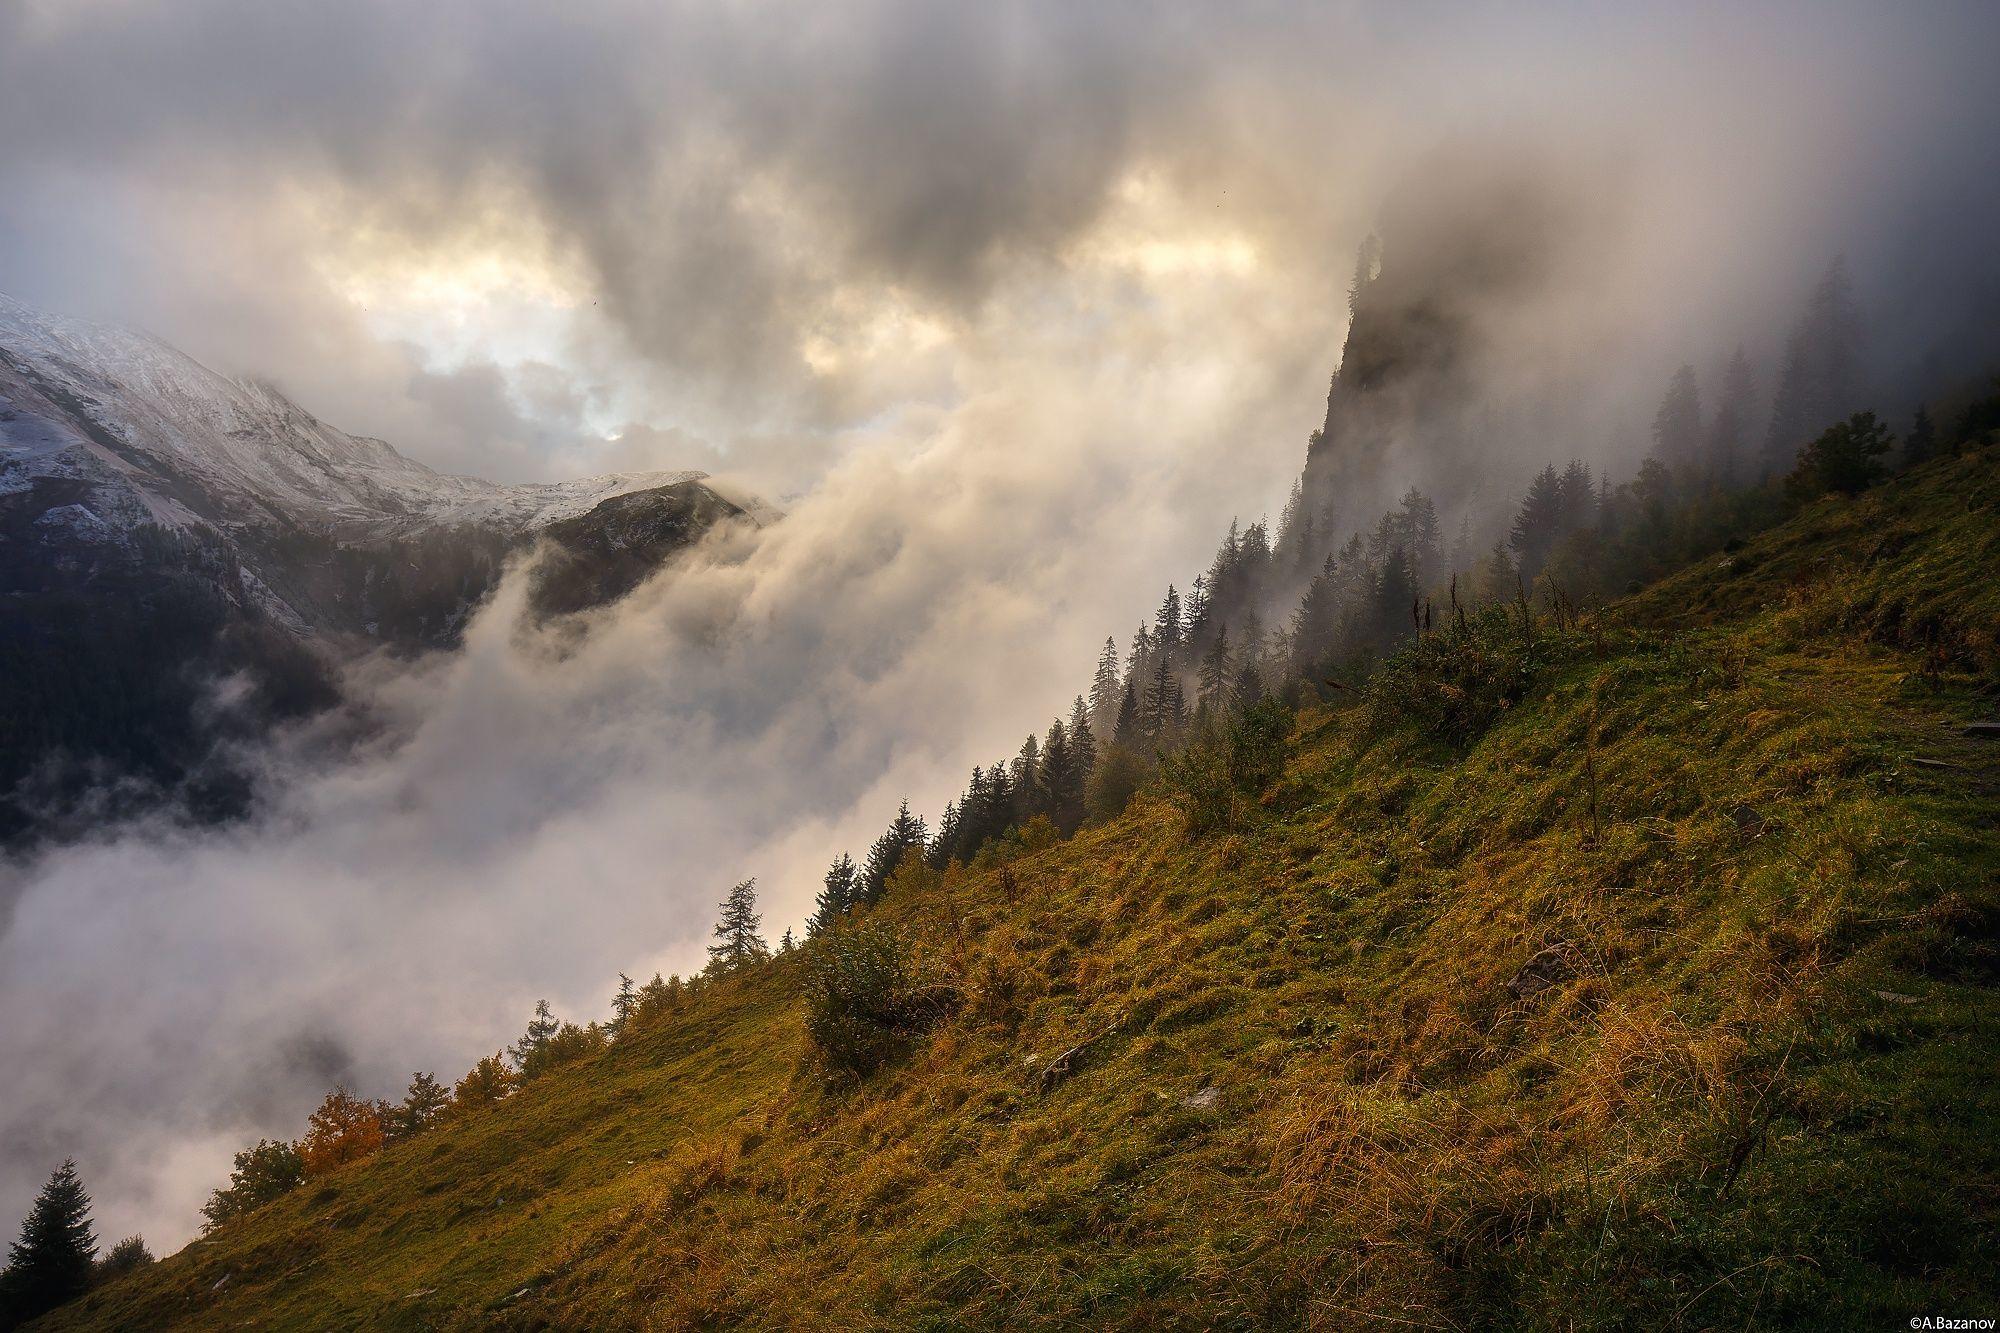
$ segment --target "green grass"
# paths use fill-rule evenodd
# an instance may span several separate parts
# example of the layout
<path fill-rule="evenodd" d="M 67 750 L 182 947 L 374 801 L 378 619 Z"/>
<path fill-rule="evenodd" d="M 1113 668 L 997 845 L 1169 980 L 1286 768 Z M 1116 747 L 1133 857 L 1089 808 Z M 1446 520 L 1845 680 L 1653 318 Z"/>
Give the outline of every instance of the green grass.
<path fill-rule="evenodd" d="M 1463 745 L 1369 724 L 1364 709 L 1305 709 L 1284 775 L 1232 832 L 1191 840 L 1174 805 L 1146 794 L 1119 820 L 1013 862 L 1014 900 L 994 872 L 961 872 L 880 906 L 967 995 L 965 1006 L 867 1081 L 830 1079 L 805 1049 L 796 962 L 712 986 L 684 1012 L 482 1114 L 342 1170 L 60 1313 L 50 1326 L 79 1328 L 1310 1327 L 1539 1328 L 1892 1327 L 1920 1312 L 1991 1313 L 2000 1258 L 2000 1006 L 2000 745 L 1959 736 L 1963 721 L 1991 715 L 1999 663 L 2000 481 L 1991 454 L 1938 462 L 1854 501 L 1834 500 L 1584 621 L 1491 725 Z M 1042 1072 L 1061 1052 L 1095 1037 L 1070 1076 L 1044 1091 Z"/>

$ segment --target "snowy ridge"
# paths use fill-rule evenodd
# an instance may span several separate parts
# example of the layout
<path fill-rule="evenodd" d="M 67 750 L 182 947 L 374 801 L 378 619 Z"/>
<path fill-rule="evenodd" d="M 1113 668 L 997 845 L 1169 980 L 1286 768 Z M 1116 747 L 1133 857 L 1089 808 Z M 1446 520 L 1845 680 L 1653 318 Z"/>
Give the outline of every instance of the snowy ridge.
<path fill-rule="evenodd" d="M 0 496 L 31 489 L 41 480 L 87 485 L 94 494 L 80 503 L 92 522 L 116 528 L 149 521 L 170 527 L 206 525 L 227 529 L 276 523 L 325 531 L 345 539 L 386 538 L 430 527 L 480 526 L 512 533 L 529 532 L 584 513 L 612 496 L 703 478 L 700 472 L 624 472 L 563 482 L 508 485 L 432 471 L 379 440 L 348 435 L 318 420 L 270 385 L 222 376 L 159 340 L 132 331 L 43 314 L 0 294 Z"/>

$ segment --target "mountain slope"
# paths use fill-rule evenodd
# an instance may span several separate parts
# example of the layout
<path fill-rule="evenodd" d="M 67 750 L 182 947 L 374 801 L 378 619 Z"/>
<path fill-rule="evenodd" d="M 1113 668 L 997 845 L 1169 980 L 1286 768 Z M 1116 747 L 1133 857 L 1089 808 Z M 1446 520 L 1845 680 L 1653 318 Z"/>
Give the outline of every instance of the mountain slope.
<path fill-rule="evenodd" d="M 677 1012 L 492 1107 L 328 1175 L 49 1319 L 48 1328 L 915 1327 L 1881 1327 L 1924 1311 L 1979 1311 L 2000 1265 L 2000 1006 L 2000 775 L 1994 743 L 1962 729 L 1990 713 L 2000 668 L 2000 470 L 1991 451 L 1933 464 L 1853 501 L 1834 499 L 1579 624 L 1545 627 L 1530 688 L 1462 750 L 1429 738 L 1395 710 L 1347 704 L 1302 712 L 1285 772 L 1239 831 L 1190 839 L 1173 804 L 1152 793 L 1115 821 L 1003 864 L 899 881 L 873 915 L 901 925 L 967 1000 L 899 1061 L 860 1084 L 825 1081 L 803 1045 L 797 955 L 705 986 Z M 1415 699 L 1425 687 L 1403 662 L 1378 677 L 1378 699 Z"/>

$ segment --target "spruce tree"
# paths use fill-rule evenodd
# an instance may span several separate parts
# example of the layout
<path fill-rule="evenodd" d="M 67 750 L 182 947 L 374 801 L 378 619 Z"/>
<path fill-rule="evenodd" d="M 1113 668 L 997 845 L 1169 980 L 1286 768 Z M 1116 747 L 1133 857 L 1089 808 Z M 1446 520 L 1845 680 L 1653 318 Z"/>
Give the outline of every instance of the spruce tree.
<path fill-rule="evenodd" d="M 1752 403 L 1753 383 L 1751 367 L 1742 347 L 1737 346 L 1723 371 L 1722 387 L 1706 445 L 1705 467 L 1708 479 L 1715 485 L 1731 486 L 1739 479 Z"/>
<path fill-rule="evenodd" d="M 1069 741 L 1081 781 L 1087 783 L 1090 773 L 1095 766 L 1097 755 L 1096 735 L 1084 699 L 1079 695 L 1073 703 L 1068 728 Z"/>
<path fill-rule="evenodd" d="M 850 856 L 843 852 L 830 866 L 824 877 L 822 890 L 817 899 L 815 912 L 808 924 L 808 937 L 816 938 L 832 929 L 855 904 L 856 886 L 856 868 Z"/>
<path fill-rule="evenodd" d="M 78 1177 L 74 1161 L 68 1159 L 51 1176 L 23 1222 L 20 1237 L 10 1248 L 8 1268 L 0 1276 L 0 1310 L 5 1312 L 10 1326 L 27 1322 L 83 1294 L 90 1285 L 96 1248 L 90 1217 L 90 1201 Z"/>
<path fill-rule="evenodd" d="M 1081 822 L 1084 811 L 1084 774 L 1079 768 L 1064 722 L 1057 720 L 1052 723 L 1042 748 L 1042 796 L 1045 813 L 1065 836 L 1074 831 Z"/>
<path fill-rule="evenodd" d="M 872 905 L 880 899 L 890 876 L 901 862 L 905 853 L 912 848 L 923 850 L 928 840 L 923 820 L 912 815 L 906 798 L 900 805 L 898 813 L 887 830 L 873 844 L 858 877 L 855 901 L 861 905 Z"/>
<path fill-rule="evenodd" d="M 1124 687 L 1114 730 L 1114 740 L 1121 745 L 1131 745 L 1140 738 L 1140 728 L 1139 707 L 1136 692 L 1132 683 L 1128 681 Z"/>
<path fill-rule="evenodd" d="M 716 942 L 708 946 L 709 970 L 718 973 L 732 972 L 769 956 L 769 948 L 759 933 L 761 918 L 757 910 L 755 878 L 750 878 L 735 884 L 720 905 L 721 914 L 713 933 Z"/>
<path fill-rule="evenodd" d="M 1108 635 L 1099 658 L 1089 695 L 1092 725 L 1097 732 L 1108 736 L 1112 734 L 1117 722 L 1119 706 L 1123 693 L 1119 653 L 1114 639 Z"/>
<path fill-rule="evenodd" d="M 1174 586 L 1170 584 L 1160 607 L 1156 613 L 1153 634 L 1153 646 L 1163 657 L 1171 659 L 1179 654 L 1183 640 L 1183 626 L 1180 596 Z"/>
<path fill-rule="evenodd" d="M 1702 414 L 1693 366 L 1684 364 L 1673 375 L 1653 422 L 1654 456 L 1676 471 L 1692 471 L 1697 467 L 1700 453 Z"/>
<path fill-rule="evenodd" d="M 1234 665 L 1225 624 L 1220 630 L 1199 664 L 1197 684 L 1197 708 L 1200 713 L 1211 715 L 1226 710 L 1233 684 L 1232 671 Z"/>
<path fill-rule="evenodd" d="M 1935 428 L 1925 406 L 1920 405 L 1916 410 L 1910 430 L 1904 441 L 1903 461 L 1905 466 L 1913 467 L 1930 460 L 1936 453 Z"/>
<path fill-rule="evenodd" d="M 1519 573 L 1523 579 L 1531 582 L 1546 561 L 1561 532 L 1564 505 L 1560 477 L 1551 463 L 1534 478 L 1512 527 L 1508 541 L 1517 558 Z"/>

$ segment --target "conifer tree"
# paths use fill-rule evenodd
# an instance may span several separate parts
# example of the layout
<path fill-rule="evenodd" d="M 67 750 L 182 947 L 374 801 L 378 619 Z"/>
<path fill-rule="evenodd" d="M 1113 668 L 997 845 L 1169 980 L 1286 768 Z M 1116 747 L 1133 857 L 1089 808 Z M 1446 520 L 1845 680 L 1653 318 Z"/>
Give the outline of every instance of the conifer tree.
<path fill-rule="evenodd" d="M 1788 489 L 1805 499 L 1830 491 L 1853 496 L 1881 478 L 1885 470 L 1879 460 L 1890 451 L 1894 441 L 1886 426 L 1879 422 L 1873 412 L 1861 412 L 1823 432 L 1801 452 L 1795 469 L 1787 480 Z"/>
<path fill-rule="evenodd" d="M 509 1048 L 508 1052 L 516 1067 L 525 1074 L 529 1068 L 546 1049 L 561 1025 L 554 1017 L 547 999 L 538 999 L 533 1016 L 523 1036 Z"/>
<path fill-rule="evenodd" d="M 0 1309 L 11 1326 L 29 1321 L 83 1294 L 90 1284 L 96 1247 L 90 1216 L 90 1200 L 78 1177 L 74 1161 L 68 1159 L 51 1176 L 24 1219 L 20 1236 L 10 1248 L 8 1266 L 0 1278 Z"/>
<path fill-rule="evenodd" d="M 843 852 L 830 866 L 824 877 L 822 890 L 817 899 L 815 912 L 808 924 L 808 937 L 816 938 L 832 929 L 855 904 L 856 894 L 856 869 L 850 856 Z"/>
<path fill-rule="evenodd" d="M 1372 231 L 1363 241 L 1358 249 L 1354 273 L 1349 292 L 1350 313 L 1357 311 L 1362 299 L 1376 277 L 1380 266 L 1381 246 L 1378 238 Z"/>
<path fill-rule="evenodd" d="M 796 949 L 797 945 L 791 928 L 787 926 L 781 935 L 777 952 L 781 955 L 789 955 Z"/>
<path fill-rule="evenodd" d="M 1936 454 L 1935 428 L 1925 406 L 1921 405 L 1916 410 L 1910 430 L 1904 441 L 1903 461 L 1905 466 L 1915 466 L 1928 461 Z"/>
<path fill-rule="evenodd" d="M 636 1009 L 638 1001 L 637 989 L 631 977 L 621 972 L 618 975 L 619 985 L 613 1001 L 614 1016 L 608 1027 L 614 1036 L 622 1034 Z"/>
<path fill-rule="evenodd" d="M 1163 658 L 1172 659 L 1179 654 L 1183 640 L 1183 628 L 1180 596 L 1174 586 L 1170 584 L 1161 606 L 1156 613 L 1153 635 L 1154 648 Z"/>
<path fill-rule="evenodd" d="M 1694 368 L 1684 363 L 1674 374 L 1655 416 L 1652 428 L 1655 456 L 1673 470 L 1690 471 L 1697 467 L 1700 453 L 1702 415 Z"/>
<path fill-rule="evenodd" d="M 1737 482 L 1741 470 L 1752 403 L 1753 383 L 1751 367 L 1742 347 L 1737 346 L 1723 371 L 1722 387 L 1707 439 L 1705 465 L 1708 478 L 1714 484 L 1728 486 Z"/>
<path fill-rule="evenodd" d="M 1558 481 L 1558 516 L 1557 539 L 1575 532 L 1586 530 L 1592 526 L 1598 502 L 1597 491 L 1589 467 L 1579 460 L 1572 460 Z"/>
<path fill-rule="evenodd" d="M 1140 738 L 1140 723 L 1138 699 L 1133 684 L 1128 681 L 1124 687 L 1114 730 L 1114 740 L 1121 745 L 1131 745 Z"/>
<path fill-rule="evenodd" d="M 873 844 L 858 877 L 855 902 L 859 905 L 872 905 L 880 899 L 890 876 L 901 862 L 906 851 L 914 848 L 922 851 L 928 840 L 925 825 L 920 818 L 912 816 L 906 799 L 900 804 L 898 813 L 887 830 Z"/>
<path fill-rule="evenodd" d="M 1119 653 L 1114 638 L 1107 636 L 1090 689 L 1089 703 L 1093 728 L 1099 733 L 1110 736 L 1116 726 L 1119 707 L 1123 692 Z"/>
<path fill-rule="evenodd" d="M 1169 660 L 1164 654 L 1157 659 L 1152 678 L 1148 685 L 1144 708 L 1144 726 L 1147 737 L 1156 744 L 1163 744 L 1170 740 L 1176 728 L 1176 696 L 1179 688 Z"/>
<path fill-rule="evenodd" d="M 757 910 L 755 878 L 750 878 L 733 885 L 720 907 L 721 914 L 713 933 L 716 942 L 708 946 L 709 971 L 719 973 L 733 972 L 769 956 L 769 948 L 759 933 L 761 918 Z"/>
<path fill-rule="evenodd" d="M 1197 691 L 1197 711 L 1205 715 L 1213 715 L 1226 709 L 1234 682 L 1232 673 L 1234 665 L 1225 624 L 1220 628 L 1214 640 L 1203 656 L 1198 668 Z"/>
<path fill-rule="evenodd" d="M 438 1123 L 450 1106 L 451 1095 L 432 1073 L 418 1071 L 413 1077 L 402 1103 L 390 1116 L 386 1137 L 391 1141 L 400 1141 L 425 1131 Z"/>
<path fill-rule="evenodd" d="M 1788 339 L 1784 371 L 1779 382 L 1765 448 L 1765 473 L 1782 475 L 1790 471 L 1798 451 L 1807 441 L 1851 411 L 1855 394 L 1860 336 L 1859 320 L 1843 256 L 1830 263 Z"/>
<path fill-rule="evenodd" d="M 1508 543 L 1517 558 L 1521 579 L 1531 582 L 1546 560 L 1561 532 L 1564 506 L 1560 478 L 1552 464 L 1545 467 L 1533 480 L 1510 532 Z"/>
<path fill-rule="evenodd" d="M 1079 767 L 1063 721 L 1057 720 L 1052 723 L 1042 748 L 1042 810 L 1065 836 L 1074 831 L 1082 821 L 1084 810 L 1084 775 Z"/>
<path fill-rule="evenodd" d="M 1413 486 L 1403 498 L 1395 518 L 1397 539 L 1404 549 L 1414 584 L 1419 588 L 1428 587 L 1439 578 L 1443 558 L 1441 529 L 1433 502 Z"/>
<path fill-rule="evenodd" d="M 1073 704 L 1069 721 L 1068 732 L 1072 752 L 1082 782 L 1087 783 L 1089 775 L 1096 765 L 1097 751 L 1095 732 L 1084 699 L 1079 695 Z"/>

